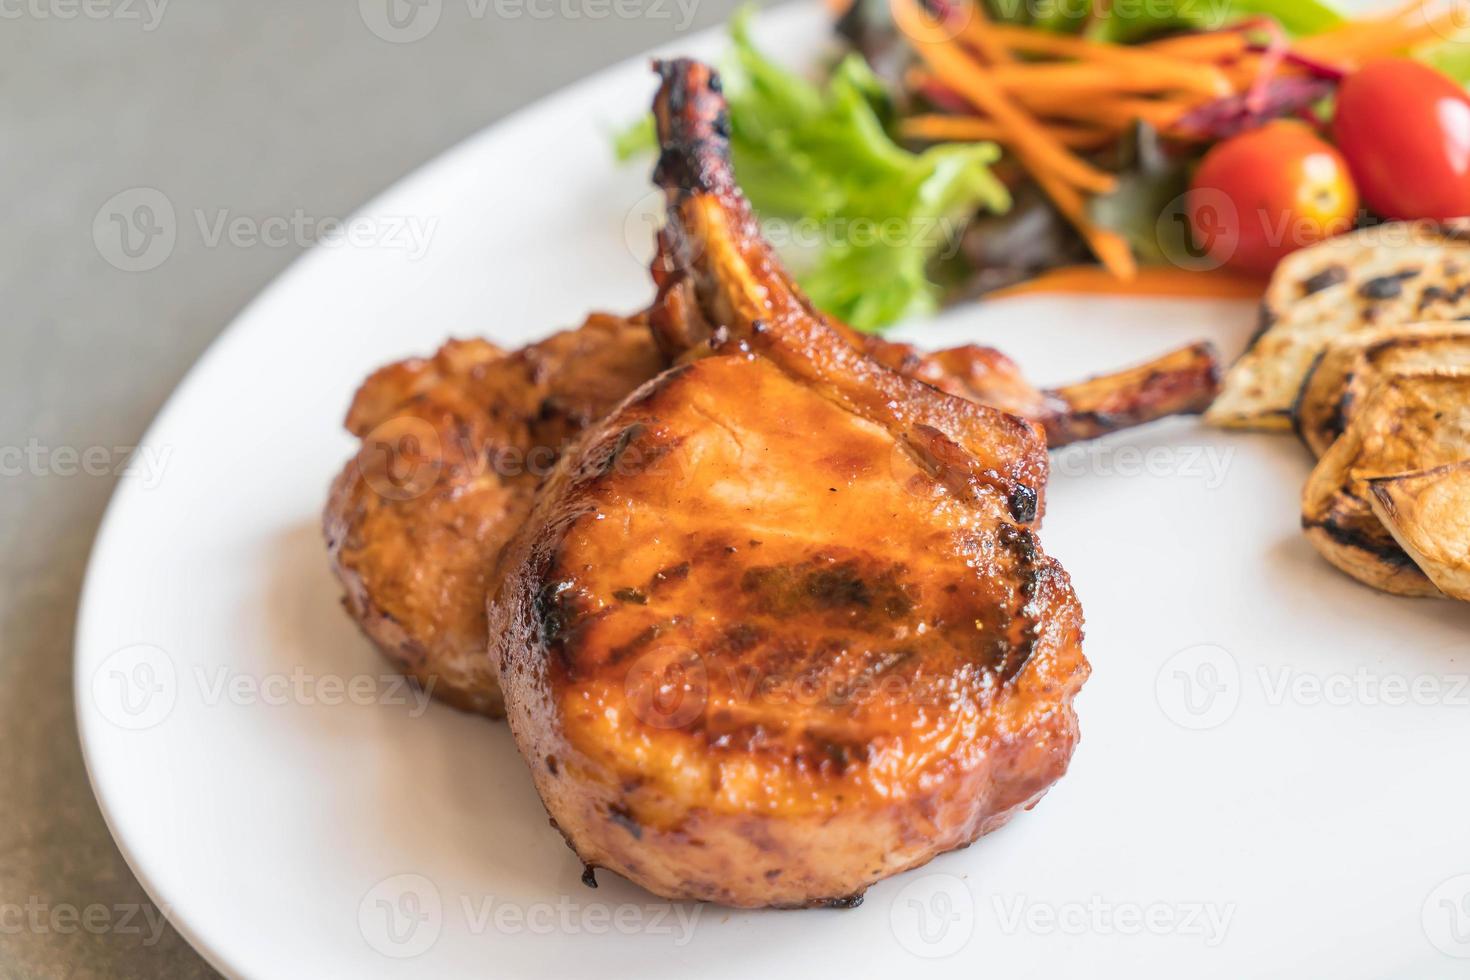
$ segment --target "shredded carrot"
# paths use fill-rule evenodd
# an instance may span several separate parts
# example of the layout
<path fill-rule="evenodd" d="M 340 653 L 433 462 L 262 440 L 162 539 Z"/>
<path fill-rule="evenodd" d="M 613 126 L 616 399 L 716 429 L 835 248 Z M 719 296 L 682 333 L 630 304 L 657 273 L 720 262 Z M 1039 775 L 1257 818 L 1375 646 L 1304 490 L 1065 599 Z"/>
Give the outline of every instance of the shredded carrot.
<path fill-rule="evenodd" d="M 1194 104 L 1193 100 L 1174 99 L 1158 100 L 1124 96 L 1108 96 L 1103 98 L 1079 99 L 1067 92 L 1010 92 L 1013 99 L 1035 114 L 1089 124 L 1119 134 L 1141 120 L 1161 128 L 1169 126 Z M 905 79 L 910 87 L 924 92 L 939 108 L 957 116 L 979 118 L 973 107 L 948 85 L 932 73 L 915 66 L 906 72 Z"/>
<path fill-rule="evenodd" d="M 966 10 L 971 18 L 962 30 L 963 37 L 975 47 L 990 65 L 1002 65 L 1014 63 L 1016 59 L 1009 48 L 1002 43 L 995 35 L 995 26 L 987 14 L 983 0 L 971 0 L 966 5 Z"/>
<path fill-rule="evenodd" d="M 1139 268 L 1133 278 L 1123 281 L 1106 269 L 1098 266 L 1083 265 L 1054 269 L 1021 283 L 988 293 L 988 299 L 1047 293 L 1199 298 L 1258 299 L 1265 291 L 1265 282 L 1218 271 L 1203 272 L 1163 266 L 1146 266 Z"/>
<path fill-rule="evenodd" d="M 1424 10 L 1426 0 L 1409 0 L 1389 13 L 1379 17 L 1349 20 L 1329 30 L 1303 39 L 1297 43 L 1296 48 L 1305 52 L 1326 51 L 1349 49 L 1394 30 L 1414 15 Z"/>
<path fill-rule="evenodd" d="M 1083 97 L 1116 93 L 1150 93 L 1182 90 L 1207 98 L 1228 94 L 1232 89 L 1227 79 L 1217 71 L 1211 76 L 1201 76 L 1188 86 L 1182 85 L 1179 79 L 1142 70 L 1119 71 L 1117 67 L 1101 64 L 1073 62 L 1069 63 L 1039 63 L 998 67 L 990 70 L 994 81 L 1009 90 L 1063 89 Z"/>
<path fill-rule="evenodd" d="M 1015 92 L 1016 98 L 1025 108 L 1038 115 L 1125 129 L 1141 120 L 1159 128 L 1169 127 L 1194 103 L 1169 100 L 1155 100 L 1117 96 L 1080 99 L 1070 92 Z"/>
<path fill-rule="evenodd" d="M 990 140 L 1007 144 L 1011 134 L 992 120 L 975 116 L 958 116 L 934 114 L 913 116 L 903 120 L 900 124 L 901 133 L 908 138 L 933 141 L 971 141 Z M 1062 144 L 1072 148 L 1089 149 L 1100 147 L 1117 138 L 1117 132 L 1099 128 L 1051 122 L 1044 127 Z"/>
<path fill-rule="evenodd" d="M 1424 23 L 1414 23 L 1412 19 L 1401 26 L 1397 32 L 1369 44 L 1358 55 L 1359 61 L 1403 51 L 1407 51 L 1427 44 L 1463 42 L 1470 27 L 1463 23 L 1463 12 L 1456 8 L 1452 8 L 1430 18 L 1426 13 Z"/>
<path fill-rule="evenodd" d="M 1243 33 L 1236 31 L 1215 31 L 1211 32 L 1181 35 L 1147 43 L 1139 47 L 1154 53 L 1192 61 L 1209 62 L 1227 61 L 1240 56 L 1248 48 L 1248 42 Z"/>
<path fill-rule="evenodd" d="M 1072 224 L 1087 243 L 1089 248 L 1111 275 L 1121 280 L 1130 280 L 1137 275 L 1137 266 L 1127 242 L 1119 235 L 1109 230 L 1098 227 L 1087 216 L 1085 203 L 1077 189 L 1062 182 L 1051 172 L 1035 171 L 1033 175 L 1043 190 L 1067 220 Z"/>
<path fill-rule="evenodd" d="M 1129 90 L 1177 89 L 1194 92 L 1207 97 L 1217 97 L 1229 94 L 1234 87 L 1217 67 L 1174 58 L 1134 47 L 1090 41 L 1079 37 L 1016 27 L 991 27 L 988 34 L 1012 50 L 1075 59 L 1123 70 L 1089 72 L 1084 77 L 1101 82 L 1100 87 L 1117 88 L 1121 79 L 1124 84 L 1140 86 Z M 1049 65 L 1025 66 L 1032 69 L 1070 67 Z M 967 29 L 964 34 L 968 38 L 977 31 Z M 997 69 L 998 81 L 1003 72 Z"/>
<path fill-rule="evenodd" d="M 1429 43 L 1461 40 L 1468 30 L 1457 3 L 1432 15 L 1426 2 L 1416 1 L 1387 18 L 1353 22 L 1326 33 L 1309 37 L 1297 43 L 1296 50 L 1311 57 L 1340 59 L 1359 64 L 1370 59 L 1408 50 Z"/>
<path fill-rule="evenodd" d="M 1048 133 L 1035 119 L 1018 107 L 1009 94 L 991 78 L 988 72 L 955 44 L 932 39 L 924 16 L 912 0 L 890 0 L 896 22 L 931 69 L 948 85 L 1010 133 L 1012 149 L 1035 175 L 1055 174 L 1058 182 L 1099 193 L 1111 190 L 1116 184 L 1116 178 L 1079 158 Z"/>
<path fill-rule="evenodd" d="M 1131 281 L 1137 277 L 1138 266 L 1131 247 L 1123 236 L 1113 231 L 1089 224 L 1087 229 L 1083 231 L 1084 237 L 1088 240 L 1090 249 L 1108 271 L 1116 278 L 1123 281 Z"/>

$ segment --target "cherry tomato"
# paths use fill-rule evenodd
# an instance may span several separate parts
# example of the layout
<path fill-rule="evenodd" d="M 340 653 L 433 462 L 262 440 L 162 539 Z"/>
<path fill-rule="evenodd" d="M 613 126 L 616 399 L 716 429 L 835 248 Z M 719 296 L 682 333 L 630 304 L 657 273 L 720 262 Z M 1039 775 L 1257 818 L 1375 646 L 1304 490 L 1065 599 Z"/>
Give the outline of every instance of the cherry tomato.
<path fill-rule="evenodd" d="M 1278 120 L 1221 142 L 1207 152 L 1192 181 L 1185 205 L 1195 243 L 1210 261 L 1252 274 L 1267 275 L 1285 254 L 1352 228 L 1358 204 L 1356 190 L 1343 157 L 1302 122 Z"/>
<path fill-rule="evenodd" d="M 1463 89 L 1447 77 L 1420 63 L 1397 58 L 1371 62 L 1348 77 L 1339 87 L 1333 128 L 1335 140 L 1345 157 L 1367 205 L 1382 217 L 1394 219 L 1447 218 L 1470 215 L 1470 100 Z"/>

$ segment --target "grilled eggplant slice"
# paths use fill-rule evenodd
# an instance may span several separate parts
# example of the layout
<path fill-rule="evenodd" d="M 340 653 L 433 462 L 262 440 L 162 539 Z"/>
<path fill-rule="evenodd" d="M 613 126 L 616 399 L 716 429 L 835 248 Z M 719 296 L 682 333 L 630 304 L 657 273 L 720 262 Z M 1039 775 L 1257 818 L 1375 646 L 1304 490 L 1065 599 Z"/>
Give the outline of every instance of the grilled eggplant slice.
<path fill-rule="evenodd" d="M 1319 355 L 1303 384 L 1293 411 L 1293 426 L 1305 444 L 1320 458 L 1347 427 L 1353 408 L 1382 377 L 1392 374 L 1433 370 L 1470 368 L 1470 322 L 1443 321 L 1390 327 L 1334 338 Z"/>
<path fill-rule="evenodd" d="M 1422 471 L 1470 457 L 1470 373 L 1444 371 L 1387 376 L 1370 392 L 1345 433 L 1318 462 L 1304 489 L 1302 523 L 1307 537 L 1327 560 L 1358 580 L 1389 593 L 1413 596 L 1438 596 L 1439 590 L 1372 511 L 1370 480 Z"/>
<path fill-rule="evenodd" d="M 1221 427 L 1284 431 L 1292 426 L 1292 407 L 1309 369 L 1331 339 L 1404 323 L 1454 319 L 1470 313 L 1470 242 L 1461 239 L 1459 227 L 1427 227 L 1418 223 L 1390 223 L 1333 238 L 1289 256 L 1278 265 L 1263 302 L 1261 330 L 1249 349 L 1227 373 L 1222 393 L 1206 414 L 1206 421 Z"/>
<path fill-rule="evenodd" d="M 1374 513 L 1418 566 L 1445 595 L 1470 602 L 1470 457 L 1457 462 L 1421 472 L 1371 479 L 1369 485 Z"/>

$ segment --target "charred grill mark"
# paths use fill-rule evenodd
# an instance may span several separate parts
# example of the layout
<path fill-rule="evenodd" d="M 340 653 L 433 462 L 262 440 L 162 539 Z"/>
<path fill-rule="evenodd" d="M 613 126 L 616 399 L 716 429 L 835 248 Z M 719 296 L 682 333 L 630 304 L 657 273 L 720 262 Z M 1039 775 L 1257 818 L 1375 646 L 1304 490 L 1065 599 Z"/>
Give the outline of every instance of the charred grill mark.
<path fill-rule="evenodd" d="M 740 588 L 742 592 L 756 596 L 756 608 L 760 611 L 778 611 L 792 604 L 786 600 L 795 592 L 794 576 L 788 566 L 757 566 L 747 570 L 741 577 Z"/>
<path fill-rule="evenodd" d="M 843 737 L 816 729 L 799 730 L 794 742 L 783 736 L 782 732 L 761 722 L 733 722 L 727 712 L 718 712 L 709 718 L 705 733 L 708 747 L 713 751 L 787 757 L 795 769 L 828 778 L 838 778 L 854 767 L 871 765 L 874 745 L 863 737 Z"/>
<path fill-rule="evenodd" d="M 538 626 L 542 644 L 549 649 L 561 649 L 563 639 L 575 616 L 575 610 L 570 607 L 568 597 L 575 584 L 571 580 L 548 581 L 536 594 L 533 603 L 535 619 Z"/>
<path fill-rule="evenodd" d="M 850 746 L 837 742 L 824 740 L 819 743 L 819 747 L 826 755 L 837 775 L 843 774 L 847 769 L 851 761 L 851 751 Z"/>
<path fill-rule="evenodd" d="M 755 612 L 777 616 L 792 616 L 808 610 L 825 612 L 840 611 L 862 612 L 876 610 L 889 619 L 900 619 L 913 610 L 914 600 L 902 578 L 905 568 L 901 565 L 891 565 L 866 576 L 861 563 L 855 560 L 835 562 L 820 555 L 800 563 L 750 567 L 741 576 L 739 589 L 750 598 Z"/>
<path fill-rule="evenodd" d="M 1444 300 L 1448 294 L 1445 289 L 1437 285 L 1430 285 L 1423 290 L 1420 296 L 1418 306 L 1418 311 L 1422 313 L 1427 307 L 1437 302 Z"/>
<path fill-rule="evenodd" d="M 639 654 L 659 639 L 670 629 L 677 626 L 682 620 L 676 616 L 667 620 L 656 622 L 648 626 L 626 643 L 613 648 L 609 652 L 608 659 L 610 664 L 618 664 L 632 656 Z"/>
<path fill-rule="evenodd" d="M 642 825 L 635 819 L 628 808 L 619 804 L 609 805 L 608 814 L 612 822 L 626 829 L 635 840 L 641 840 L 643 829 Z"/>
<path fill-rule="evenodd" d="M 645 431 L 646 427 L 641 423 L 635 422 L 620 431 L 602 459 L 595 464 L 597 476 L 605 476 L 618 469 L 620 460 L 631 444 Z"/>
<path fill-rule="evenodd" d="M 1359 296 L 1365 299 L 1376 301 L 1391 299 L 1401 295 L 1404 281 L 1419 276 L 1421 269 L 1413 268 L 1367 280 L 1358 289 Z"/>
<path fill-rule="evenodd" d="M 820 608 L 838 608 L 847 606 L 870 607 L 874 598 L 853 563 L 845 563 L 831 568 L 819 569 L 808 574 L 804 583 L 805 591 Z"/>
<path fill-rule="evenodd" d="M 1255 346 L 1256 342 L 1273 327 L 1279 317 L 1268 303 L 1264 302 L 1260 306 L 1257 326 L 1246 346 L 1247 350 Z"/>
<path fill-rule="evenodd" d="M 1413 559 L 1394 542 L 1381 540 L 1361 530 L 1331 519 L 1313 520 L 1303 518 L 1302 525 L 1304 530 L 1319 529 L 1338 544 L 1369 554 L 1377 560 L 1398 568 L 1408 568 L 1414 565 Z"/>
<path fill-rule="evenodd" d="M 752 624 L 737 623 L 728 627 L 723 634 L 724 648 L 735 654 L 746 652 L 758 646 L 767 636 L 766 632 L 759 627 Z"/>
<path fill-rule="evenodd" d="M 658 570 L 649 580 L 645 588 L 646 593 L 655 594 L 667 584 L 684 580 L 688 578 L 691 568 L 691 563 L 687 561 Z"/>
<path fill-rule="evenodd" d="M 1001 525 L 998 530 L 999 540 L 1017 566 L 1015 570 L 1022 602 L 1010 626 L 1019 633 L 1010 637 L 997 669 L 1002 680 L 1008 680 L 1016 674 L 1031 656 L 1037 637 L 1037 624 L 1033 608 L 1039 593 L 1041 578 L 1041 556 L 1035 535 L 1026 528 L 1012 525 Z"/>
<path fill-rule="evenodd" d="M 682 437 L 670 437 L 665 433 L 652 430 L 644 423 L 638 422 L 620 432 L 607 454 L 600 462 L 597 476 L 605 476 L 615 473 L 619 476 L 627 477 L 643 475 L 657 472 L 661 466 L 667 465 L 663 461 L 684 442 Z"/>
<path fill-rule="evenodd" d="M 621 588 L 614 591 L 613 595 L 615 599 L 621 602 L 642 605 L 646 605 L 648 601 L 648 596 L 643 592 L 636 588 Z"/>
<path fill-rule="evenodd" d="M 1306 438 L 1301 422 L 1304 398 L 1307 393 L 1309 385 L 1304 383 L 1293 398 L 1289 414 L 1291 418 L 1293 430 L 1301 437 Z M 1314 356 L 1304 377 L 1309 380 L 1313 378 L 1323 361 L 1325 354 L 1325 349 Z"/>
<path fill-rule="evenodd" d="M 1431 285 L 1426 287 L 1421 294 L 1418 309 L 1422 314 L 1429 306 L 1440 303 L 1447 304 L 1456 304 L 1463 300 L 1470 290 L 1470 284 L 1462 283 L 1451 290 L 1438 285 Z"/>
<path fill-rule="evenodd" d="M 1353 399 L 1349 392 L 1344 391 L 1333 408 L 1328 424 L 1328 431 L 1331 436 L 1340 436 L 1346 429 Z"/>
<path fill-rule="evenodd" d="M 1331 265 L 1302 281 L 1302 296 L 1308 296 L 1340 283 L 1346 279 L 1347 273 L 1345 268 L 1341 265 Z"/>
<path fill-rule="evenodd" d="M 692 561 L 697 564 L 702 564 L 710 562 L 718 562 L 738 553 L 739 548 L 725 540 L 716 537 L 709 540 L 703 541 L 695 545 Z"/>
<path fill-rule="evenodd" d="M 687 58 L 654 61 L 654 68 L 663 80 L 653 106 L 662 149 L 654 171 L 653 182 L 667 191 L 678 194 L 719 193 L 734 189 L 728 163 L 729 121 L 721 94 L 722 89 L 717 74 L 705 65 Z"/>

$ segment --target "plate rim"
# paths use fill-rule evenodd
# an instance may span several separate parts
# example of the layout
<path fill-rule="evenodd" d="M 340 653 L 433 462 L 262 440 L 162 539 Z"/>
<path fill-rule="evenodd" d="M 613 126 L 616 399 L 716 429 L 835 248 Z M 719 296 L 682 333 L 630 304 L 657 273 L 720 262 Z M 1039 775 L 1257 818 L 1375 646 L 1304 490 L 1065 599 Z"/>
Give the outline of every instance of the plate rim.
<path fill-rule="evenodd" d="M 97 628 L 105 570 L 110 562 L 109 543 L 135 488 L 120 481 L 114 483 L 91 543 L 78 594 L 78 608 L 73 624 L 72 661 L 72 707 L 87 781 L 114 844 L 148 898 L 186 942 L 214 969 L 227 976 L 241 975 L 240 969 L 189 915 L 187 903 L 172 901 L 122 828 L 124 803 L 109 787 L 97 756 L 104 727 L 89 708 L 91 673 L 98 665 L 96 656 L 88 657 L 89 638 Z M 440 149 L 429 158 L 393 180 L 349 213 L 346 223 L 389 209 L 393 202 L 408 198 L 441 180 L 457 160 L 524 124 L 528 119 L 580 101 L 606 81 L 650 59 L 715 44 L 726 32 L 722 23 L 655 46 L 615 62 L 545 94 Z M 333 261 L 329 249 L 313 246 L 306 248 L 252 296 L 207 345 L 178 380 L 146 426 L 137 444 L 147 445 L 199 380 L 253 321 L 297 280 L 310 276 L 321 262 Z M 775 31 L 787 23 L 811 17 L 822 8 L 810 0 L 798 0 L 758 11 L 755 21 L 758 31 Z"/>

